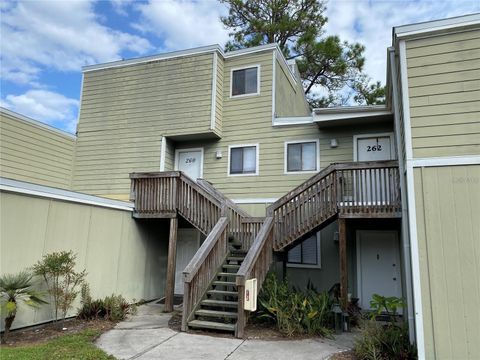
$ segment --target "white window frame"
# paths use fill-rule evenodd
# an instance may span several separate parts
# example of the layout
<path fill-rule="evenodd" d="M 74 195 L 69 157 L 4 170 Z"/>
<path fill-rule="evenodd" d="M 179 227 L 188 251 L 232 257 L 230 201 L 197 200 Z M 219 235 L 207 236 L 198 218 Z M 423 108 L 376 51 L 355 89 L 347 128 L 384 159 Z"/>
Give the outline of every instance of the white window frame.
<path fill-rule="evenodd" d="M 288 260 L 288 252 L 287 255 L 287 267 L 294 268 L 304 268 L 317 269 L 321 269 L 321 239 L 320 232 L 319 230 L 316 234 L 317 240 L 317 264 L 315 265 L 311 264 L 307 264 L 289 263 Z"/>
<path fill-rule="evenodd" d="M 395 146 L 394 133 L 392 132 L 385 132 L 381 133 L 361 134 L 354 135 L 353 138 L 353 145 L 354 161 L 357 162 L 358 160 L 358 146 L 357 142 L 359 139 L 377 137 L 390 137 L 391 153 L 391 160 L 395 160 L 397 159 L 397 155 L 395 151 Z"/>
<path fill-rule="evenodd" d="M 180 152 L 193 151 L 200 151 L 201 153 L 200 178 L 203 178 L 203 174 L 204 156 L 204 149 L 203 147 L 200 147 L 196 148 L 183 148 L 175 149 L 175 154 L 174 169 L 175 171 L 179 171 L 179 165 L 178 167 L 179 158 L 179 154 Z M 195 180 L 197 179 L 192 179 Z"/>
<path fill-rule="evenodd" d="M 251 64 L 253 65 L 241 66 L 243 67 L 232 68 L 230 71 L 230 98 L 232 99 L 241 98 L 260 95 L 260 86 L 261 88 L 260 79 L 261 65 L 259 64 Z M 252 68 L 257 68 L 257 91 L 254 93 L 242 94 L 236 95 L 232 95 L 233 87 L 233 72 L 240 70 L 249 69 Z"/>
<path fill-rule="evenodd" d="M 318 138 L 316 139 L 308 139 L 296 140 L 286 141 L 284 144 L 284 174 L 288 175 L 295 174 L 311 174 L 320 171 L 320 151 L 319 140 Z M 291 144 L 309 143 L 310 142 L 315 142 L 316 144 L 316 170 L 309 170 L 303 171 L 305 170 L 297 171 L 288 171 L 288 145 Z"/>
<path fill-rule="evenodd" d="M 228 151 L 227 172 L 227 176 L 232 176 L 230 177 L 239 176 L 258 176 L 259 174 L 259 144 L 257 143 L 255 144 L 239 144 L 229 145 L 228 147 Z M 243 148 L 246 147 L 255 147 L 256 151 L 255 173 L 237 174 L 232 174 L 230 173 L 231 153 L 231 149 L 234 148 Z"/>

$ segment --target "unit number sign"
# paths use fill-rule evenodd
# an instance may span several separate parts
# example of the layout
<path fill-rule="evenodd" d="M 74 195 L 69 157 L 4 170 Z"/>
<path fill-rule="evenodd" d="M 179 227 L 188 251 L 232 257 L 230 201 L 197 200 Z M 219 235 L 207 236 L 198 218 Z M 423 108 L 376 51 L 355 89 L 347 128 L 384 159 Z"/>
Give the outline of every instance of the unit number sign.
<path fill-rule="evenodd" d="M 194 157 L 188 157 L 190 158 L 186 158 L 185 161 L 186 164 L 190 164 L 196 162 L 196 158 Z"/>
<path fill-rule="evenodd" d="M 377 145 L 370 146 L 369 144 L 367 147 L 367 152 L 371 152 L 382 151 L 382 146 L 381 144 L 377 144 Z"/>

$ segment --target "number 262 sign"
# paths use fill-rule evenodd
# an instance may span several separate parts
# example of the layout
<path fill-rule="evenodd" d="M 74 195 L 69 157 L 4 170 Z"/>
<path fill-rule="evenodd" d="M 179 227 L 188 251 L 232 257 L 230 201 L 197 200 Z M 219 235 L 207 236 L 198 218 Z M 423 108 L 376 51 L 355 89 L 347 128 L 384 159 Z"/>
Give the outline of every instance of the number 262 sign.
<path fill-rule="evenodd" d="M 369 146 L 368 144 L 367 148 L 367 152 L 371 152 L 382 151 L 382 145 L 378 144 L 377 145 Z"/>

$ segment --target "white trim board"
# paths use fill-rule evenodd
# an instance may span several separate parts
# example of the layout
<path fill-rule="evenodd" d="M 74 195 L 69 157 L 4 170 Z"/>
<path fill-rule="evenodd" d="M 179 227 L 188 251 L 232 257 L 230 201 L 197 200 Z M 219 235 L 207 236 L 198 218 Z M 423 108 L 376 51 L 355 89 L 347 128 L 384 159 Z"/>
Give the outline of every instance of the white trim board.
<path fill-rule="evenodd" d="M 412 158 L 413 150 L 412 145 L 408 83 L 406 48 L 405 40 L 400 40 L 399 45 L 400 81 L 401 85 L 404 129 L 404 136 L 406 155 L 406 186 L 408 210 L 408 218 L 410 241 L 413 291 L 414 297 L 416 341 L 417 345 L 419 359 L 425 359 L 425 345 L 423 315 L 420 268 L 420 260 L 416 219 L 416 206 L 415 199 L 414 178 L 412 162 Z"/>
<path fill-rule="evenodd" d="M 415 167 L 431 167 L 446 166 L 469 165 L 480 165 L 480 155 L 473 155 L 471 156 L 464 156 L 442 157 L 420 158 L 415 158 L 411 160 L 412 166 Z"/>
<path fill-rule="evenodd" d="M 273 203 L 277 201 L 279 199 L 277 198 L 241 198 L 239 199 L 231 199 L 234 203 L 239 204 L 262 204 Z"/>
<path fill-rule="evenodd" d="M 214 52 L 213 55 L 212 86 L 211 108 L 211 118 L 210 129 L 213 130 L 215 129 L 216 111 L 216 97 L 217 79 L 217 75 L 218 57 L 217 52 Z"/>
<path fill-rule="evenodd" d="M 286 141 L 284 143 L 284 175 L 306 174 L 310 174 L 317 173 L 320 169 L 320 146 L 318 137 L 311 139 L 306 139 Z M 308 143 L 315 142 L 316 144 L 316 153 L 315 155 L 316 159 L 315 165 L 316 163 L 316 170 L 312 170 L 288 171 L 288 145 L 293 144 Z"/>
<path fill-rule="evenodd" d="M 167 141 L 165 136 L 162 136 L 161 141 L 160 158 L 160 162 L 159 171 L 165 171 L 165 167 L 166 149 L 166 143 Z"/>
<path fill-rule="evenodd" d="M 276 108 L 276 52 L 272 52 L 273 56 L 272 73 L 272 124 L 274 125 L 275 120 Z"/>
<path fill-rule="evenodd" d="M 259 96 L 261 93 L 261 75 L 260 77 L 261 69 L 261 65 L 259 64 L 250 64 L 252 65 L 247 65 L 230 69 L 230 83 L 229 98 L 231 99 L 235 99 L 254 96 Z M 250 69 L 253 68 L 257 68 L 257 91 L 253 93 L 250 93 L 235 95 L 232 94 L 233 86 L 233 72 L 243 70 Z"/>
<path fill-rule="evenodd" d="M 273 120 L 273 126 L 281 126 L 298 125 L 309 124 L 313 124 L 313 116 L 308 116 L 306 117 L 275 117 Z"/>
<path fill-rule="evenodd" d="M 123 201 L 104 198 L 86 194 L 74 192 L 46 186 L 10 179 L 4 178 L 0 178 L 0 190 L 3 191 L 54 199 L 77 203 L 97 206 L 127 211 L 133 211 L 134 203 Z"/>
<path fill-rule="evenodd" d="M 229 145 L 228 147 L 227 172 L 227 176 L 231 177 L 244 176 L 258 176 L 259 174 L 259 150 L 260 146 L 258 142 L 254 144 L 237 144 Z M 256 149 L 256 164 L 255 173 L 235 174 L 231 174 L 230 171 L 231 149 L 234 148 L 243 148 L 246 147 L 255 147 Z"/>
<path fill-rule="evenodd" d="M 201 157 L 200 174 L 199 178 L 203 178 L 203 174 L 204 156 L 204 148 L 202 147 L 198 147 L 194 148 L 180 148 L 175 150 L 174 168 L 175 172 L 179 170 L 178 165 L 179 158 L 178 154 L 181 152 L 200 151 L 201 153 Z M 192 179 L 195 180 L 197 179 Z"/>

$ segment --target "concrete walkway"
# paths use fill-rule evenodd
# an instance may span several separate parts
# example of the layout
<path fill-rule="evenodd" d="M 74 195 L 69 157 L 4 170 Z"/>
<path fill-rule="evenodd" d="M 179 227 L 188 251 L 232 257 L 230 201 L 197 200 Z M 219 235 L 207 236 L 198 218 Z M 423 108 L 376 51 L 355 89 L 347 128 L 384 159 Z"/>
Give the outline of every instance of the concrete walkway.
<path fill-rule="evenodd" d="M 170 359 L 175 360 L 190 359 L 227 360 L 266 359 L 288 360 L 303 359 L 326 359 L 333 354 L 351 348 L 353 341 L 353 336 L 349 334 L 338 336 L 333 340 L 318 338 L 314 339 L 269 341 L 249 339 L 244 340 L 233 338 L 193 334 L 173 331 L 167 326 L 171 315 L 162 313 L 163 305 L 147 304 L 139 307 L 137 315 L 131 317 L 127 320 L 118 324 L 115 328 L 102 335 L 97 341 L 96 345 L 108 353 L 119 359 Z"/>

